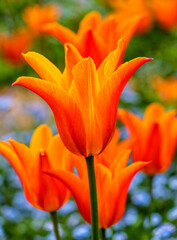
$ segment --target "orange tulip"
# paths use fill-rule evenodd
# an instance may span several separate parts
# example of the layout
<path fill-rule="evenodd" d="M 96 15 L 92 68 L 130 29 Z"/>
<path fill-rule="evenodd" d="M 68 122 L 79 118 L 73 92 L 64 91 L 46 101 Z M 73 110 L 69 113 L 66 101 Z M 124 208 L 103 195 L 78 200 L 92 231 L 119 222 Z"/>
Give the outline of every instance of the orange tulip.
<path fill-rule="evenodd" d="M 124 214 L 125 208 L 128 189 L 132 179 L 137 172 L 143 167 L 148 164 L 144 162 L 139 162 L 131 164 L 130 166 L 126 167 L 129 157 L 131 150 L 124 146 L 123 148 L 117 144 L 117 138 L 115 134 L 114 137 L 103 153 L 95 157 L 95 168 L 97 191 L 98 207 L 99 223 L 99 227 L 106 229 L 120 220 Z M 52 170 L 48 171 L 48 174 L 62 181 L 70 190 L 73 196 L 78 207 L 80 213 L 85 220 L 91 224 L 90 207 L 89 187 L 86 163 L 82 157 L 77 157 L 75 162 L 78 175 L 77 177 L 74 173 L 66 172 L 59 170 Z M 112 152 L 116 153 L 113 159 L 112 157 Z M 101 163 L 107 163 L 104 165 Z"/>
<path fill-rule="evenodd" d="M 43 27 L 44 32 L 48 33 L 57 38 L 62 44 L 66 43 L 70 43 L 74 45 L 78 50 L 83 57 L 87 57 L 90 56 L 94 61 L 97 68 L 106 56 L 117 47 L 117 41 L 122 38 L 125 40 L 122 58 L 124 54 L 127 46 L 136 29 L 137 26 L 141 20 L 141 16 L 131 16 L 131 18 L 125 19 L 122 21 L 119 20 L 116 15 L 111 15 L 106 17 L 102 20 L 99 12 L 92 12 L 87 14 L 80 23 L 78 32 L 76 33 L 56 22 L 47 24 Z"/>
<path fill-rule="evenodd" d="M 177 1 L 175 0 L 153 0 L 152 5 L 152 9 L 156 19 L 160 26 L 166 30 L 170 30 L 176 28 L 177 28 Z"/>
<path fill-rule="evenodd" d="M 171 110 L 166 113 L 164 109 L 159 103 L 153 103 L 146 108 L 144 119 L 142 119 L 128 111 L 119 108 L 118 115 L 119 118 L 127 128 L 130 133 L 130 138 L 133 142 L 133 161 L 135 162 L 139 161 L 152 162 L 142 170 L 147 174 L 152 175 L 165 172 L 169 167 L 173 159 L 177 142 L 177 123 L 176 110 Z"/>
<path fill-rule="evenodd" d="M 32 38 L 29 34 L 28 30 L 26 29 L 21 29 L 12 34 L 13 35 L 1 34 L 0 37 L 0 47 L 3 57 L 9 62 L 16 65 L 17 64 L 22 64 L 24 60 L 23 61 L 22 52 L 27 52 L 30 48 L 32 43 Z"/>
<path fill-rule="evenodd" d="M 42 33 L 41 28 L 42 30 L 43 25 L 48 23 L 50 22 L 57 21 L 60 15 L 60 10 L 57 4 L 47 4 L 43 6 L 41 6 L 37 4 L 36 4 L 32 6 L 29 6 L 24 10 L 23 15 L 24 22 L 25 22 L 30 30 L 36 35 Z"/>
<path fill-rule="evenodd" d="M 70 196 L 70 191 L 59 181 L 51 177 L 46 175 L 42 172 L 44 169 L 48 169 L 52 168 L 57 169 L 61 169 L 64 171 L 72 171 L 72 163 L 71 156 L 67 149 L 64 146 L 61 140 L 58 135 L 53 137 L 50 128 L 46 125 L 40 125 L 35 131 L 32 137 L 31 142 L 29 147 L 14 140 L 9 140 L 9 143 L 0 141 L 0 152 L 10 163 L 16 172 L 22 184 L 26 198 L 35 208 L 46 211 L 51 212 L 55 211 L 62 206 L 65 202 L 69 200 Z"/>
<path fill-rule="evenodd" d="M 177 77 L 170 77 L 165 80 L 159 77 L 153 81 L 153 85 L 158 94 L 159 94 L 160 98 L 164 100 L 165 101 L 173 101 L 177 102 Z"/>
<path fill-rule="evenodd" d="M 63 74 L 48 60 L 43 56 L 34 52 L 29 52 L 24 55 L 25 60 L 30 64 L 43 80 L 31 77 L 21 77 L 12 85 L 21 85 L 33 91 L 43 98 L 49 105 L 53 112 L 59 133 L 66 147 L 72 152 L 79 155 L 88 156 L 93 156 L 99 154 L 106 146 L 111 138 L 116 126 L 116 122 L 117 108 L 120 95 L 125 85 L 134 72 L 143 64 L 151 59 L 140 57 L 120 65 L 120 60 L 122 56 L 123 43 L 120 41 L 116 49 L 105 59 L 97 70 L 93 61 L 90 57 L 85 59 L 80 56 L 78 51 L 73 46 L 69 44 L 65 46 L 66 62 L 66 67 Z"/>
<path fill-rule="evenodd" d="M 152 27 L 153 20 L 152 13 L 151 14 L 149 3 L 143 0 L 109 0 L 110 5 L 116 10 L 117 15 L 121 22 L 124 19 L 126 19 L 131 17 L 136 14 L 143 16 L 142 20 L 141 20 L 137 26 L 136 33 L 138 34 L 142 34 L 150 30 Z"/>

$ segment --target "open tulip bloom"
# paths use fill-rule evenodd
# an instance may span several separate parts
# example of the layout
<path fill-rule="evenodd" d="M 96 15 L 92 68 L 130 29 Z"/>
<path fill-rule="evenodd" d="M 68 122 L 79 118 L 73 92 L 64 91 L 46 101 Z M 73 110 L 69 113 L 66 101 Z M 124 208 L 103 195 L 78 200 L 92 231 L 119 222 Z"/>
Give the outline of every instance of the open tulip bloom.
<path fill-rule="evenodd" d="M 152 162 L 142 170 L 149 175 L 154 175 L 165 172 L 169 167 L 173 159 L 177 143 L 177 123 L 176 110 L 165 111 L 163 107 L 157 103 L 153 103 L 148 106 L 145 112 L 144 119 L 142 119 L 134 114 L 126 110 L 122 109 L 118 109 L 118 116 L 130 133 L 130 137 L 133 142 L 132 147 L 133 148 L 132 157 L 134 162 L 141 161 L 148 162 Z"/>
<path fill-rule="evenodd" d="M 64 144 L 72 153 L 86 157 L 90 188 L 92 228 L 92 239 L 95 240 L 99 238 L 98 225 L 98 221 L 97 198 L 93 156 L 97 155 L 102 152 L 111 139 L 116 126 L 118 104 L 121 92 L 129 79 L 140 66 L 151 59 L 143 57 L 136 58 L 128 62 L 121 64 L 124 47 L 124 43 L 121 39 L 118 43 L 117 48 L 106 57 L 97 69 L 92 57 L 83 58 L 72 44 L 65 44 L 65 69 L 63 73 L 47 59 L 43 56 L 34 52 L 29 52 L 23 55 L 25 59 L 38 74 L 42 78 L 25 77 L 21 77 L 12 85 L 21 85 L 31 90 L 43 98 L 49 105 L 53 112 L 58 131 Z"/>
<path fill-rule="evenodd" d="M 43 31 L 50 34 L 58 39 L 62 44 L 69 43 L 75 46 L 83 57 L 91 57 L 94 61 L 97 68 L 107 55 L 117 47 L 117 41 L 123 38 L 125 42 L 122 57 L 123 58 L 126 48 L 130 40 L 134 34 L 137 28 L 140 24 L 142 17 L 143 16 L 139 14 L 135 14 L 132 16 L 123 20 L 122 20 L 115 14 L 110 15 L 102 19 L 99 12 L 91 12 L 84 17 L 80 23 L 78 32 L 76 33 L 60 24 L 56 22 L 51 23 L 47 24 L 43 27 Z"/>
<path fill-rule="evenodd" d="M 61 182 L 43 173 L 43 170 L 52 168 L 57 169 L 61 169 L 71 171 L 73 170 L 72 155 L 65 147 L 60 139 L 59 135 L 53 136 L 50 128 L 46 125 L 41 125 L 34 132 L 31 140 L 30 147 L 11 139 L 7 142 L 0 141 L 0 152 L 10 163 L 16 172 L 20 180 L 23 187 L 24 193 L 27 200 L 36 208 L 45 211 L 50 212 L 53 220 L 56 221 L 56 215 L 55 211 L 68 201 L 70 197 L 70 192 L 66 186 Z"/>
<path fill-rule="evenodd" d="M 147 108 L 144 115 L 143 119 L 128 111 L 123 109 L 118 109 L 118 118 L 121 120 L 128 130 L 130 134 L 130 141 L 132 141 L 132 158 L 134 162 L 142 161 L 143 162 L 150 162 L 150 164 L 144 167 L 142 171 L 148 175 L 149 181 L 149 191 L 151 198 L 151 202 L 149 205 L 149 231 L 150 235 L 149 238 L 151 238 L 151 231 L 152 229 L 151 224 L 151 220 L 153 196 L 152 192 L 153 176 L 157 174 L 165 172 L 169 167 L 173 159 L 177 143 L 177 119 L 175 110 L 165 111 L 163 107 L 157 103 L 151 103 Z"/>
<path fill-rule="evenodd" d="M 78 51 L 70 44 L 65 44 L 65 53 L 66 57 L 65 62 L 66 67 L 63 73 L 47 59 L 43 56 L 34 52 L 29 52 L 23 55 L 25 59 L 38 74 L 42 79 L 31 77 L 19 77 L 12 85 L 20 85 L 26 87 L 40 96 L 46 101 L 52 110 L 54 115 L 58 131 L 66 147 L 73 153 L 87 157 L 97 155 L 104 149 L 110 140 L 116 127 L 117 113 L 117 108 L 121 92 L 129 79 L 140 66 L 151 59 L 143 57 L 136 58 L 121 65 L 120 60 L 122 56 L 122 50 L 124 46 L 123 42 L 120 40 L 116 49 L 113 51 L 106 57 L 97 70 L 94 61 L 90 58 L 82 58 Z"/>
<path fill-rule="evenodd" d="M 117 143 L 117 138 L 115 133 L 114 137 L 103 152 L 94 159 L 97 190 L 98 204 L 99 226 L 100 229 L 106 229 L 114 224 L 120 220 L 124 214 L 125 208 L 128 189 L 132 179 L 138 171 L 148 164 L 144 162 L 137 162 L 132 164 L 126 167 L 131 151 L 129 148 L 130 142 L 124 142 L 119 145 Z M 90 205 L 89 192 L 89 186 L 87 170 L 86 162 L 82 158 L 84 157 L 77 157 L 75 160 L 75 164 L 77 171 L 78 175 L 75 174 L 68 171 L 68 172 L 61 170 L 51 170 L 47 173 L 62 181 L 70 190 L 75 200 L 78 207 L 79 211 L 84 219 L 89 223 L 91 223 Z"/>

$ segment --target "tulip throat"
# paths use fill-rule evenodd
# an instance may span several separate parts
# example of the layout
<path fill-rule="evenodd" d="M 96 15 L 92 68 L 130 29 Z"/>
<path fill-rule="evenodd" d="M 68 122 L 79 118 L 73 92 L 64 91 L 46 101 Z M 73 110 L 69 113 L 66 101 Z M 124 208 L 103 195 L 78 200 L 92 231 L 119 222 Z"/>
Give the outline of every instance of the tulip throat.
<path fill-rule="evenodd" d="M 47 156 L 46 152 L 42 147 L 39 152 L 40 157 L 42 158 Z"/>

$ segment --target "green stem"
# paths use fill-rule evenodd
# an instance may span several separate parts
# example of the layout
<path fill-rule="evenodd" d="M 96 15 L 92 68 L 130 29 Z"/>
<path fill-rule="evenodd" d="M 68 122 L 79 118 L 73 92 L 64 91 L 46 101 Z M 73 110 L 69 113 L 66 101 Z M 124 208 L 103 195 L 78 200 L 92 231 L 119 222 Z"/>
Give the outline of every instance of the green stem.
<path fill-rule="evenodd" d="M 101 229 L 101 236 L 102 240 L 106 240 L 106 236 L 105 233 L 106 229 L 102 228 Z"/>
<path fill-rule="evenodd" d="M 51 217 L 54 229 L 54 233 L 55 233 L 56 240 L 60 240 L 59 229 L 58 231 L 57 217 L 56 211 L 52 211 L 54 212 L 50 212 Z"/>
<path fill-rule="evenodd" d="M 152 232 L 151 217 L 153 211 L 152 206 L 153 208 L 153 197 L 152 190 L 153 176 L 149 176 L 149 190 L 150 198 L 149 211 L 148 215 L 149 219 L 149 232 L 151 238 Z"/>
<path fill-rule="evenodd" d="M 97 198 L 96 183 L 94 167 L 94 157 L 92 156 L 90 156 L 85 158 L 86 159 L 88 175 L 89 182 L 90 196 L 91 212 L 91 216 L 92 234 L 92 240 L 98 240 L 99 238 L 99 232 L 98 217 L 98 213 Z"/>

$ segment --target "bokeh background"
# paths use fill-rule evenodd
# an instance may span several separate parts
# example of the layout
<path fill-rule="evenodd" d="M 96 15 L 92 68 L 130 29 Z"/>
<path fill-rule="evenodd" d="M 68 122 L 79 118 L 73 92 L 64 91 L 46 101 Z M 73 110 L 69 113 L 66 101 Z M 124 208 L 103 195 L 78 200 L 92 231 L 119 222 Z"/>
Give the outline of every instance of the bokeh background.
<path fill-rule="evenodd" d="M 24 12 L 26 8 L 35 4 L 41 5 L 52 3 L 58 5 L 58 21 L 76 32 L 81 19 L 90 11 L 99 11 L 103 16 L 111 12 L 115 12 L 115 4 L 111 4 L 107 1 L 89 0 L 60 0 L 56 1 L 38 0 L 0 0 L 0 7 L 0 118 L 0 136 L 1 140 L 6 140 L 11 137 L 28 145 L 33 131 L 39 124 L 46 123 L 50 125 L 55 134 L 56 130 L 52 113 L 46 103 L 37 96 L 28 90 L 18 86 L 11 87 L 11 84 L 20 76 L 35 76 L 34 71 L 24 62 L 14 60 L 4 49 L 4 36 L 13 35 L 17 29 L 26 28 L 26 24 L 23 17 Z M 130 110 L 142 116 L 146 107 L 153 102 L 159 102 L 164 105 L 167 109 L 177 108 L 177 87 L 164 93 L 164 89 L 169 89 L 168 85 L 163 88 L 158 87 L 161 81 L 168 83 L 171 79 L 177 83 L 177 31 L 174 26 L 166 27 L 154 15 L 150 17 L 152 22 L 141 34 L 136 34 L 132 39 L 126 51 L 125 60 L 129 60 L 135 57 L 142 56 L 151 57 L 155 60 L 140 68 L 129 82 L 122 94 L 119 106 Z M 18 178 L 9 164 L 3 157 L 0 157 L 0 240 L 17 240 L 21 239 L 30 240 L 55 240 L 49 214 L 35 209 L 26 201 Z M 174 240 L 177 239 L 177 168 L 177 157 L 175 157 L 172 165 L 167 173 L 155 176 L 153 183 L 153 197 L 154 199 L 152 209 L 153 240 L 168 239 Z M 119 240 L 125 240 L 129 239 L 144 240 L 148 239 L 148 225 L 149 223 L 147 215 L 150 198 L 148 191 L 148 178 L 141 172 L 136 175 L 130 187 L 127 203 L 127 208 L 123 219 L 105 232 L 108 239 Z M 58 211 L 58 216 L 60 224 L 60 232 L 63 239 L 90 239 L 90 227 L 80 216 L 72 199 Z M 41 53 L 63 70 L 64 66 L 64 52 L 63 47 L 57 40 L 50 36 L 43 34 L 36 34 L 31 41 L 27 50 L 32 50 Z M 19 48 L 20 40 L 16 42 L 9 42 L 5 40 L 7 49 Z M 118 122 L 123 138 L 127 137 L 125 129 Z M 163 13 L 166 19 L 170 18 L 170 15 Z"/>

